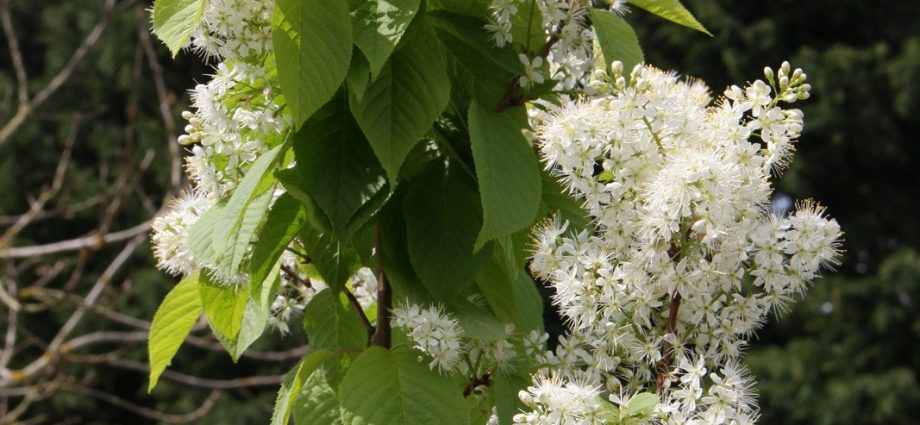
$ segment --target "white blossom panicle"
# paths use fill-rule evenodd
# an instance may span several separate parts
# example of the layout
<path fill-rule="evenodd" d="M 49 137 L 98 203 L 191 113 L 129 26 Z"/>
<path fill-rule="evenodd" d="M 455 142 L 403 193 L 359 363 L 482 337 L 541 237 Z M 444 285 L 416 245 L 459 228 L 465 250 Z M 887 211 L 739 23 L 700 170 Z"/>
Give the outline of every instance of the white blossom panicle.
<path fill-rule="evenodd" d="M 153 232 L 152 239 L 153 250 L 159 268 L 173 275 L 183 275 L 191 273 L 199 269 L 201 265 L 190 252 L 187 241 L 189 229 L 196 223 L 201 214 L 211 206 L 206 197 L 195 191 L 186 191 L 168 203 L 167 213 L 156 218 L 152 225 Z"/>
<path fill-rule="evenodd" d="M 530 57 L 526 54 L 521 54 L 524 72 L 518 81 L 520 86 L 526 88 L 542 84 L 547 80 L 555 82 L 554 90 L 568 91 L 585 82 L 593 63 L 593 41 L 595 37 L 593 28 L 586 24 L 585 17 L 590 9 L 590 2 L 562 0 L 491 0 L 491 20 L 484 28 L 491 33 L 498 47 L 503 47 L 515 41 L 534 52 L 543 50 L 543 56 Z M 533 21 L 534 12 L 539 12 L 538 16 L 542 17 L 541 28 L 535 29 L 544 35 L 543 46 L 529 46 L 530 40 L 514 40 L 514 25 L 537 26 Z"/>
<path fill-rule="evenodd" d="M 271 22 L 274 0 L 207 0 L 199 25 L 194 29 L 190 38 L 190 48 L 207 59 L 214 58 L 229 60 L 244 60 L 260 57 L 272 49 Z"/>
<path fill-rule="evenodd" d="M 394 327 L 405 328 L 409 337 L 415 344 L 414 348 L 432 357 L 429 367 L 447 373 L 456 371 L 459 365 L 462 348 L 461 341 L 462 331 L 457 320 L 443 311 L 443 308 L 434 306 L 425 308 L 412 304 L 406 304 L 394 308 L 392 322 Z"/>
<path fill-rule="evenodd" d="M 546 425 L 590 425 L 606 423 L 605 418 L 600 388 L 578 379 L 569 379 L 553 374 L 543 374 L 537 376 L 534 381 L 534 385 L 529 387 L 526 391 L 521 391 L 519 397 L 532 411 L 515 415 L 513 419 L 515 424 Z"/>
<path fill-rule="evenodd" d="M 823 208 L 811 201 L 801 202 L 793 213 L 783 218 L 770 214 L 771 178 L 788 166 L 803 126 L 803 112 L 785 106 L 809 96 L 805 73 L 784 63 L 776 73 L 766 68 L 766 81 L 755 81 L 744 88 L 732 86 L 714 104 L 703 82 L 681 79 L 675 74 L 640 64 L 625 76 L 620 63 L 613 63 L 612 72 L 593 75 L 593 95 L 562 99 L 559 105 L 539 104 L 543 110 L 531 113 L 537 142 L 546 165 L 583 204 L 593 220 L 588 229 L 577 231 L 558 218 L 545 223 L 535 235 L 532 271 L 555 288 L 554 300 L 572 333 L 542 359 L 556 370 L 557 388 L 574 379 L 595 383 L 609 393 L 664 392 L 656 420 L 670 424 L 698 423 L 751 424 L 757 415 L 752 379 L 738 359 L 750 336 L 765 323 L 771 311 L 780 312 L 803 294 L 822 270 L 839 262 L 841 230 L 836 221 L 827 217 Z M 545 402 L 521 418 L 542 418 L 552 413 Z"/>
<path fill-rule="evenodd" d="M 440 305 L 426 307 L 406 302 L 394 308 L 392 322 L 394 327 L 402 329 L 412 342 L 413 348 L 429 357 L 429 368 L 445 375 L 459 375 L 480 382 L 484 376 L 515 373 L 516 361 L 524 356 L 530 359 L 537 358 L 543 355 L 548 335 L 534 330 L 526 333 L 518 332 L 513 324 L 505 324 L 501 335 L 468 335 L 453 314 Z M 474 392 L 482 385 L 488 385 L 481 382 L 469 389 Z"/>
<path fill-rule="evenodd" d="M 167 205 L 167 211 L 158 221 L 153 230 L 158 262 L 161 268 L 173 274 L 188 274 L 202 269 L 216 282 L 231 285 L 243 284 L 249 280 L 247 274 L 239 271 L 229 276 L 215 265 L 194 257 L 186 248 L 189 228 L 209 207 L 227 198 L 259 155 L 281 142 L 283 131 L 290 127 L 291 119 L 280 104 L 277 78 L 272 61 L 268 60 L 271 49 L 271 12 L 274 3 L 270 0 L 209 0 L 206 4 L 199 25 L 193 30 L 189 47 L 207 59 L 217 60 L 214 73 L 208 82 L 197 85 L 191 92 L 191 111 L 182 112 L 182 117 L 188 122 L 178 142 L 189 147 L 190 154 L 186 160 L 186 171 L 194 186 L 191 191 L 204 206 L 197 205 L 191 214 L 183 203 Z"/>

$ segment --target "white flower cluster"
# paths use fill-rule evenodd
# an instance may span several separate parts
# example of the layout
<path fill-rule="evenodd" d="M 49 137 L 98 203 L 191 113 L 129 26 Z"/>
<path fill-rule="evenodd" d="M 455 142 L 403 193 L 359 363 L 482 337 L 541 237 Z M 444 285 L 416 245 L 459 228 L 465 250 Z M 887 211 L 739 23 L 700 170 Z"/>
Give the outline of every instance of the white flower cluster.
<path fill-rule="evenodd" d="M 392 312 L 392 323 L 394 327 L 405 328 L 408 336 L 415 344 L 414 348 L 430 356 L 432 360 L 428 366 L 432 369 L 437 367 L 440 372 L 455 372 L 459 366 L 461 355 L 461 340 L 462 332 L 458 321 L 443 311 L 441 307 L 424 307 L 409 303 L 395 307 Z"/>
<path fill-rule="evenodd" d="M 602 398 L 600 388 L 579 380 L 550 373 L 546 373 L 536 376 L 533 386 L 528 387 L 527 391 L 521 391 L 519 397 L 525 405 L 533 410 L 515 415 L 513 423 L 540 425 L 600 425 L 606 423 L 605 416 L 604 402 Z"/>
<path fill-rule="evenodd" d="M 491 33 L 497 45 L 502 47 L 514 41 L 513 31 L 515 23 L 529 29 L 532 12 L 531 8 L 535 7 L 542 19 L 542 30 L 545 35 L 544 42 L 549 49 L 546 53 L 546 60 L 539 56 L 530 59 L 526 54 L 521 53 L 521 61 L 524 66 L 524 74 L 520 77 L 519 84 L 523 87 L 530 87 L 544 82 L 547 76 L 556 82 L 555 90 L 572 90 L 588 76 L 592 66 L 593 41 L 595 37 L 593 29 L 586 25 L 585 17 L 591 7 L 590 2 L 566 0 L 493 0 L 490 7 L 492 14 L 490 22 L 485 28 Z M 542 46 L 528 46 L 538 49 Z"/>
<path fill-rule="evenodd" d="M 425 307 L 405 302 L 393 309 L 393 326 L 404 330 L 416 349 L 430 357 L 429 369 L 436 369 L 443 374 L 459 374 L 467 377 L 478 378 L 488 374 L 509 372 L 514 359 L 519 356 L 519 346 L 523 346 L 523 352 L 530 357 L 544 350 L 544 344 L 548 336 L 535 331 L 523 337 L 516 332 L 513 324 L 505 325 L 503 337 L 493 339 L 479 339 L 466 336 L 457 319 L 440 305 Z"/>
<path fill-rule="evenodd" d="M 167 207 L 167 213 L 156 219 L 153 225 L 153 244 L 160 268 L 172 274 L 188 274 L 200 269 L 213 271 L 214 267 L 194 258 L 187 247 L 188 231 L 201 214 L 229 194 L 236 186 L 257 156 L 279 142 L 282 131 L 290 125 L 290 118 L 281 114 L 281 107 L 277 102 L 277 82 L 266 67 L 266 54 L 270 49 L 270 17 L 273 4 L 271 0 L 212 0 L 207 3 L 199 25 L 193 32 L 191 47 L 206 57 L 220 59 L 212 79 L 204 84 L 198 84 L 191 92 L 193 112 L 187 110 L 181 115 L 189 122 L 178 142 L 190 146 L 191 155 L 187 158 L 186 169 L 195 186 L 187 194 Z M 223 279 L 237 281 L 239 277 Z"/>
<path fill-rule="evenodd" d="M 169 213 L 155 219 L 152 225 L 152 243 L 155 256 L 158 260 L 159 267 L 171 275 L 183 275 L 192 273 L 201 268 L 201 263 L 190 252 L 187 241 L 189 228 L 195 224 L 202 213 L 211 207 L 211 203 L 197 191 L 183 192 L 179 197 L 169 202 L 167 206 Z"/>
<path fill-rule="evenodd" d="M 207 59 L 214 58 L 235 61 L 260 62 L 259 58 L 272 50 L 271 20 L 274 0 L 207 0 L 199 25 L 191 33 L 191 48 Z"/>
<path fill-rule="evenodd" d="M 230 196 L 258 156 L 282 142 L 282 134 L 291 128 L 292 119 L 284 110 L 271 51 L 271 17 L 274 0 L 207 0 L 199 25 L 193 30 L 188 48 L 208 60 L 217 60 L 215 71 L 208 82 L 198 85 L 191 91 L 192 109 L 181 114 L 189 122 L 178 142 L 189 147 L 190 153 L 186 160 L 186 171 L 194 187 L 166 206 L 166 212 L 154 220 L 152 241 L 159 268 L 173 275 L 186 275 L 200 270 L 224 284 L 241 285 L 249 280 L 243 271 L 232 277 L 217 272 L 215 266 L 194 257 L 188 246 L 189 231 L 201 215 L 214 205 Z M 306 276 L 290 254 L 286 253 L 284 263 L 299 275 L 284 279 L 273 307 L 271 324 L 283 332 L 287 331 L 287 323 L 294 313 L 300 314 L 314 294 L 325 287 L 324 282 L 313 280 L 309 288 L 301 284 Z M 376 279 L 369 270 L 361 270 L 352 280 L 353 291 L 365 308 L 376 301 Z M 283 192 L 278 188 L 275 198 Z"/>
<path fill-rule="evenodd" d="M 532 270 L 555 289 L 554 302 L 571 328 L 570 338 L 562 339 L 555 353 L 546 353 L 544 361 L 568 378 L 615 393 L 659 390 L 663 401 L 659 409 L 660 422 L 670 424 L 751 423 L 756 415 L 751 378 L 737 360 L 750 335 L 764 323 L 771 310 L 781 311 L 788 302 L 802 295 L 821 270 L 838 262 L 841 231 L 836 221 L 827 218 L 822 207 L 805 201 L 788 218 L 770 215 L 771 173 L 778 174 L 788 165 L 803 124 L 801 111 L 780 106 L 809 96 L 805 73 L 784 63 L 776 73 L 766 68 L 767 82 L 757 81 L 742 89 L 734 85 L 713 105 L 706 85 L 697 81 L 682 81 L 674 74 L 639 64 L 626 79 L 620 63 L 614 63 L 612 74 L 598 73 L 591 83 L 593 96 L 563 101 L 536 115 L 536 138 L 546 164 L 583 203 L 593 219 L 592 229 L 571 233 L 560 219 L 549 222 L 538 232 Z"/>

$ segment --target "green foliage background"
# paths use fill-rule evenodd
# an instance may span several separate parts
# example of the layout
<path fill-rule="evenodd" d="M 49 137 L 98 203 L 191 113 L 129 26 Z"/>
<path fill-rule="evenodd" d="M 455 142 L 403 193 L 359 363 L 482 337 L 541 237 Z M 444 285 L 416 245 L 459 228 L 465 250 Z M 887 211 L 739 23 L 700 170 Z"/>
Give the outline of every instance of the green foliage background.
<path fill-rule="evenodd" d="M 746 357 L 760 381 L 762 424 L 911 424 L 920 412 L 920 259 L 915 252 L 920 246 L 920 175 L 914 169 L 920 158 L 920 25 L 920 4 L 915 0 L 872 2 L 863 0 L 763 1 L 699 0 L 686 3 L 714 37 L 669 24 L 636 9 L 625 18 L 636 27 L 648 63 L 704 79 L 714 88 L 759 77 L 761 68 L 787 59 L 808 72 L 813 98 L 801 104 L 807 125 L 795 163 L 777 189 L 793 198 L 819 198 L 845 229 L 847 257 L 836 276 L 821 280 L 801 304 L 762 331 Z M 20 213 L 28 208 L 27 196 L 51 179 L 72 112 L 79 111 L 92 118 L 78 133 L 73 166 L 63 194 L 70 200 L 85 199 L 99 193 L 116 178 L 124 162 L 138 162 L 147 147 L 158 150 L 150 171 L 143 177 L 142 188 L 157 200 L 166 186 L 169 168 L 153 85 L 147 75 L 132 75 L 138 30 L 148 31 L 147 18 L 131 10 L 116 15 L 112 24 L 68 83 L 0 151 L 0 216 Z M 34 0 L 10 3 L 34 90 L 43 86 L 64 63 L 97 18 L 98 2 L 91 0 Z M 63 363 L 76 377 L 94 373 L 94 387 L 118 394 L 139 405 L 171 411 L 192 411 L 208 393 L 165 381 L 148 397 L 144 373 Z M 153 268 L 150 252 L 141 252 L 115 281 L 124 295 L 106 301 L 124 314 L 148 319 L 174 281 Z M 61 392 L 31 408 L 55 422 L 69 418 L 88 424 L 147 423 L 131 413 L 84 395 Z M 291 367 L 290 362 L 254 362 L 244 358 L 237 366 L 224 354 L 183 347 L 173 365 L 195 375 L 224 378 L 279 374 Z M 266 423 L 276 386 L 224 393 L 213 412 L 197 423 Z M 176 116 L 188 100 L 185 91 L 208 69 L 191 55 L 181 53 L 173 63 L 165 47 L 157 45 L 168 88 L 174 95 Z M 58 240 L 90 231 L 97 222 L 96 211 L 33 226 L 16 241 L 20 244 Z M 14 92 L 15 81 L 5 42 L 0 44 L 0 95 Z M 51 335 L 68 316 L 50 309 L 29 318 Z M 146 213 L 136 201 L 118 217 L 115 229 L 142 222 Z M 303 339 L 297 328 L 287 341 L 274 337 L 259 342 L 259 349 L 291 347 Z M 86 279 L 93 279 L 107 263 L 90 261 Z M 86 320 L 81 326 L 95 330 L 108 325 L 105 320 Z M 143 345 L 139 345 L 125 356 L 143 362 Z M 13 111 L 0 109 L 0 121 L 6 121 Z"/>

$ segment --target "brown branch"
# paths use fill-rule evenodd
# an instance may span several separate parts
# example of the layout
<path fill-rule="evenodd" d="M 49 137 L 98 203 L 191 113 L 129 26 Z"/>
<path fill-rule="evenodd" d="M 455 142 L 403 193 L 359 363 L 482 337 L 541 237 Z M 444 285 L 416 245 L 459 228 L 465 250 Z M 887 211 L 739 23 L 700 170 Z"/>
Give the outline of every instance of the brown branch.
<path fill-rule="evenodd" d="M 664 387 L 667 376 L 669 373 L 674 347 L 665 339 L 662 344 L 662 358 L 657 365 L 657 372 L 656 385 L 657 393 L 664 401 Z M 669 316 L 665 328 L 665 337 L 666 339 L 668 334 L 674 334 L 679 310 L 682 299 L 681 294 L 677 293 L 672 297 L 669 309 Z"/>
<path fill-rule="evenodd" d="M 381 257 L 382 245 L 381 231 L 379 225 L 376 227 L 374 256 L 377 272 L 377 300 L 378 308 L 376 330 L 371 338 L 371 344 L 387 348 L 391 348 L 391 319 L 392 295 L 388 284 Z"/>
<path fill-rule="evenodd" d="M 54 289 L 30 287 L 24 289 L 20 292 L 20 296 L 25 299 L 32 298 L 39 300 L 50 306 L 56 306 L 62 301 L 72 303 L 78 306 L 85 305 L 84 300 L 77 295 Z M 150 328 L 150 322 L 117 312 L 101 305 L 91 305 L 89 308 L 93 313 L 118 323 L 136 328 L 146 330 Z"/>
<path fill-rule="evenodd" d="M 79 238 L 42 245 L 22 247 L 5 248 L 0 248 L 0 259 L 13 258 L 22 258 L 55 254 L 64 252 L 75 251 L 87 248 L 94 248 L 106 244 L 124 241 L 145 233 L 150 229 L 151 222 L 149 220 L 133 227 L 123 230 L 105 234 L 96 234 Z"/>
<path fill-rule="evenodd" d="M 14 279 L 4 279 L 7 285 L 0 285 L 0 291 L 5 294 L 14 294 L 9 296 L 11 301 L 7 302 L 8 306 L 7 328 L 4 340 L 4 347 L 0 354 L 0 370 L 5 370 L 14 353 L 17 336 L 17 326 L 19 310 L 19 305 L 17 300 L 12 297 L 17 291 L 17 285 Z"/>
<path fill-rule="evenodd" d="M 213 390 L 197 409 L 191 412 L 183 414 L 174 414 L 166 413 L 135 404 L 112 394 L 77 384 L 65 384 L 60 387 L 61 390 L 89 396 L 106 402 L 121 408 L 148 418 L 169 423 L 187 423 L 195 421 L 206 415 L 215 405 L 221 394 L 219 390 Z"/>
<path fill-rule="evenodd" d="M 129 242 L 103 272 L 99 277 L 84 299 L 84 303 L 75 310 L 48 345 L 43 355 L 19 371 L 11 372 L 0 370 L 4 376 L 0 376 L 0 386 L 9 381 L 21 381 L 37 373 L 57 360 L 62 345 L 92 305 L 94 305 L 117 271 L 123 266 L 145 238 L 145 235 L 137 235 Z"/>
<path fill-rule="evenodd" d="M 200 388 L 225 390 L 249 387 L 256 387 L 273 386 L 281 384 L 286 376 L 283 375 L 261 376 L 253 376 L 240 378 L 226 379 L 214 379 L 202 378 L 177 372 L 173 370 L 167 369 L 162 374 L 163 378 L 186 385 Z M 119 358 L 113 358 L 104 360 L 102 363 L 118 368 L 140 372 L 146 374 L 150 372 L 149 366 L 145 363 Z"/>
<path fill-rule="evenodd" d="M 344 291 L 351 305 L 355 311 L 363 325 L 368 336 L 369 341 L 375 331 L 364 310 L 360 303 L 351 291 L 346 288 Z"/>
<path fill-rule="evenodd" d="M 33 216 L 32 222 L 63 216 L 69 218 L 75 214 L 97 206 L 101 201 L 100 195 L 94 195 L 85 199 L 66 206 L 62 206 L 55 209 L 41 211 Z M 16 222 L 20 219 L 21 215 L 5 215 L 0 217 L 0 225 L 10 225 Z"/>
<path fill-rule="evenodd" d="M 70 78 L 77 66 L 99 39 L 108 25 L 115 6 L 115 0 L 106 0 L 103 5 L 100 18 L 71 56 L 67 63 L 52 79 L 47 86 L 38 93 L 27 103 L 21 104 L 14 115 L 0 130 L 0 147 L 4 144 L 15 131 L 22 125 L 32 112 L 53 94 Z"/>
<path fill-rule="evenodd" d="M 76 137 L 77 137 L 81 116 L 79 113 L 74 113 L 71 122 L 70 129 L 66 138 L 64 139 L 63 146 L 51 185 L 40 193 L 37 199 L 31 202 L 29 210 L 18 218 L 0 237 L 0 247 L 5 246 L 9 246 L 12 239 L 36 217 L 39 213 L 43 211 L 46 204 L 58 194 L 63 186 L 64 181 L 68 168 Z"/>
<path fill-rule="evenodd" d="M 494 374 L 494 371 L 490 370 L 487 373 L 479 377 L 474 377 L 470 379 L 463 392 L 463 396 L 466 397 L 470 395 L 477 387 L 482 386 L 491 386 Z"/>
<path fill-rule="evenodd" d="M 28 104 L 29 100 L 28 85 L 28 78 L 23 59 L 9 10 L 9 4 L 10 0 L 2 0 L 0 3 L 0 19 L 7 41 L 13 67 L 18 84 L 18 97 L 20 105 Z"/>
<path fill-rule="evenodd" d="M 170 155 L 170 186 L 171 190 L 178 188 L 181 181 L 181 158 L 176 133 L 176 123 L 171 109 L 172 105 L 171 98 L 165 85 L 162 68 L 159 63 L 151 40 L 150 33 L 144 25 L 138 25 L 138 36 L 150 70 L 151 70 L 155 88 L 159 102 L 159 110 L 164 126 L 164 131 L 167 136 L 167 144 Z M 137 6 L 136 11 L 139 21 L 143 22 L 147 17 L 142 6 Z"/>
<path fill-rule="evenodd" d="M 505 95 L 500 101 L 496 108 L 496 112 L 501 112 L 508 108 L 523 105 L 529 99 L 521 93 L 522 89 L 519 78 L 516 78 L 514 82 Z M 552 48 L 560 39 L 559 37 L 565 25 L 560 25 L 547 41 L 541 49 L 538 55 L 541 59 L 546 59 Z"/>
<path fill-rule="evenodd" d="M 294 249 L 286 246 L 285 250 L 292 253 L 297 256 L 301 258 L 306 263 L 311 263 L 312 261 L 309 256 Z"/>

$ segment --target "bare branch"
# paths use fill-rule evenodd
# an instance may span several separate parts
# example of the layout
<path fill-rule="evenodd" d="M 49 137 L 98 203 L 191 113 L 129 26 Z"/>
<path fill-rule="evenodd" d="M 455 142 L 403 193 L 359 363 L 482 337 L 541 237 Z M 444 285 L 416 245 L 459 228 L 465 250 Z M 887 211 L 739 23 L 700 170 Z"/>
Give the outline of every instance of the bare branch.
<path fill-rule="evenodd" d="M 39 256 L 43 256 L 65 252 L 80 250 L 86 248 L 95 248 L 106 244 L 124 241 L 145 233 L 150 230 L 152 221 L 149 220 L 130 228 L 101 235 L 97 234 L 74 239 L 57 242 L 44 245 L 30 246 L 26 247 L 0 248 L 0 259 L 11 258 L 21 258 Z"/>
<path fill-rule="evenodd" d="M 18 84 L 18 96 L 20 105 L 24 105 L 29 102 L 28 83 L 28 78 L 17 38 L 9 10 L 9 0 L 2 0 L 0 3 L 0 18 L 10 52 L 11 60 Z"/>
<path fill-rule="evenodd" d="M 285 375 L 263 376 L 255 376 L 222 380 L 218 379 L 211 379 L 196 377 L 167 369 L 160 375 L 164 378 L 183 384 L 200 388 L 215 389 L 235 389 L 249 387 L 272 386 L 278 385 L 283 382 Z M 119 368 L 149 374 L 150 370 L 148 364 L 130 360 L 118 358 L 113 358 L 102 362 L 108 365 Z"/>
<path fill-rule="evenodd" d="M 152 74 L 159 103 L 159 111 L 164 124 L 164 131 L 167 136 L 167 143 L 171 159 L 170 182 L 171 191 L 178 188 L 181 181 L 181 158 L 176 133 L 176 124 L 172 114 L 170 98 L 165 85 L 162 68 L 158 62 L 149 31 L 143 26 L 138 26 L 138 36 Z M 139 7 L 135 10 L 141 19 L 145 19 L 143 9 Z"/>
<path fill-rule="evenodd" d="M 100 19 L 90 31 L 86 37 L 74 52 L 66 64 L 50 82 L 47 86 L 38 93 L 27 103 L 20 105 L 16 113 L 0 130 L 0 145 L 1 147 L 26 119 L 30 116 L 32 112 L 53 94 L 70 78 L 77 66 L 92 47 L 96 44 L 108 25 L 115 5 L 115 0 L 105 0 L 102 9 Z"/>
<path fill-rule="evenodd" d="M 63 143 L 62 151 L 54 175 L 51 186 L 41 192 L 38 198 L 31 203 L 29 211 L 21 215 L 17 221 L 0 236 L 0 247 L 9 245 L 13 237 L 17 234 L 31 222 L 37 214 L 43 210 L 46 203 L 56 196 L 61 190 L 67 171 L 73 147 L 78 131 L 79 124 L 81 119 L 79 113 L 75 113 L 72 118 L 69 132 Z"/>
<path fill-rule="evenodd" d="M 82 200 L 68 205 L 60 206 L 54 209 L 42 211 L 34 215 L 32 219 L 32 223 L 42 220 L 63 216 L 67 218 L 81 212 L 99 205 L 102 197 L 99 195 L 94 195 Z M 21 215 L 5 215 L 0 217 L 0 225 L 11 225 L 20 219 Z"/>
<path fill-rule="evenodd" d="M 113 405 L 148 418 L 170 423 L 189 423 L 198 420 L 209 412 L 216 403 L 220 395 L 220 391 L 214 389 L 201 404 L 199 408 L 191 412 L 184 414 L 174 414 L 166 413 L 135 404 L 112 394 L 101 391 L 85 386 L 74 384 L 65 384 L 61 386 L 61 390 L 89 396 L 104 401 Z"/>
<path fill-rule="evenodd" d="M 44 355 L 29 364 L 21 370 L 12 372 L 4 369 L 0 370 L 0 386 L 10 381 L 21 381 L 35 374 L 57 359 L 61 345 L 82 319 L 87 311 L 97 300 L 114 275 L 125 263 L 144 239 L 145 235 L 138 235 L 128 243 L 97 280 L 84 300 L 84 304 L 77 309 L 64 324 L 49 344 Z"/>

